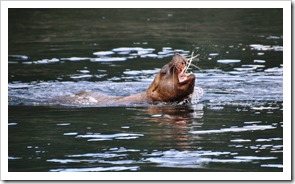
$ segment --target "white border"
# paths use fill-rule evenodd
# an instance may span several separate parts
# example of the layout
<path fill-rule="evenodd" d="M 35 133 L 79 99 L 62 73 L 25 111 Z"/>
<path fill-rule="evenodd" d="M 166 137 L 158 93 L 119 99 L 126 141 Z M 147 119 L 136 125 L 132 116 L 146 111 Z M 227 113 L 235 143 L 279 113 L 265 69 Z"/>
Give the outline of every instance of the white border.
<path fill-rule="evenodd" d="M 1 1 L 1 180 L 290 180 L 291 178 L 291 88 L 291 1 L 139 1 L 71 1 L 5 1 Z M 283 119 L 284 125 L 283 131 L 284 135 L 283 148 L 283 172 L 274 173 L 262 172 L 237 172 L 233 173 L 229 172 L 172 172 L 104 172 L 68 173 L 46 172 L 37 173 L 31 172 L 8 172 L 8 81 L 8 64 L 7 60 L 8 56 L 8 8 L 283 8 L 283 46 L 284 50 L 283 55 L 283 93 L 284 97 L 283 114 Z"/>

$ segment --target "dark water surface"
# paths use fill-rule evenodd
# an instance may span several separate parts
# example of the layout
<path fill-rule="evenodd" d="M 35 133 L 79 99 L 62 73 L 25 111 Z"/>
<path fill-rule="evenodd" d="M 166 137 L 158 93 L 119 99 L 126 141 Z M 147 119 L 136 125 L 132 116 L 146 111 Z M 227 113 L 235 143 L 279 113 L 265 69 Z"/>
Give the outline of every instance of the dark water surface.
<path fill-rule="evenodd" d="M 283 172 L 283 22 L 282 9 L 9 9 L 9 82 L 8 86 L 9 98 L 8 133 L 9 171 L 58 171 L 210 171 Z M 199 55 L 198 60 L 193 63 L 202 69 L 189 69 L 197 76 L 194 99 L 191 104 L 181 105 L 162 104 L 158 105 L 94 106 L 71 106 L 47 103 L 54 97 L 75 93 L 87 90 L 117 96 L 133 94 L 143 92 L 149 85 L 160 68 L 169 61 L 175 53 L 190 55 L 192 51 Z"/>

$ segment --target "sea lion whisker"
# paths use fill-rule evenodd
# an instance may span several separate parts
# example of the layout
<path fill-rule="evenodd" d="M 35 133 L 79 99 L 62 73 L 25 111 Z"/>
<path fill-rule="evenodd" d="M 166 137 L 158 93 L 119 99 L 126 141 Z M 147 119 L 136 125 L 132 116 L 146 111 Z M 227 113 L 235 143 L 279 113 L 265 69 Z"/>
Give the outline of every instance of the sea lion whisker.
<path fill-rule="evenodd" d="M 200 70 L 202 69 L 197 66 L 193 64 L 190 65 L 198 69 L 199 70 Z"/>
<path fill-rule="evenodd" d="M 200 55 L 198 54 L 194 56 L 193 56 L 187 59 L 191 59 L 192 60 L 198 57 Z"/>
<path fill-rule="evenodd" d="M 189 67 L 192 61 L 193 56 L 194 52 L 195 51 L 193 51 L 190 58 L 189 57 L 187 63 L 188 61 L 188 63 L 184 69 L 181 73 L 185 73 Z"/>
<path fill-rule="evenodd" d="M 198 54 L 194 56 L 193 57 L 194 52 L 194 50 L 191 55 L 192 56 L 188 58 L 188 63 L 186 67 L 183 71 L 182 73 L 188 72 L 187 71 L 187 70 L 190 66 L 191 65 L 195 67 L 200 70 L 201 70 L 199 67 L 193 64 L 192 63 L 193 59 L 197 58 L 199 55 L 200 54 Z"/>
<path fill-rule="evenodd" d="M 191 59 L 190 57 L 189 62 L 185 71 L 186 72 L 189 67 L 190 66 L 193 59 L 194 51 L 193 51 L 191 55 Z"/>
<path fill-rule="evenodd" d="M 173 67 L 177 67 L 174 62 L 170 67 L 169 70 Z"/>
<path fill-rule="evenodd" d="M 178 71 L 180 68 L 180 66 L 175 63 L 173 63 L 169 69 L 169 70 L 173 67 L 175 67 Z M 174 70 L 173 71 L 174 73 Z"/>
<path fill-rule="evenodd" d="M 175 86 L 173 84 L 173 91 L 175 91 Z M 175 82 L 175 80 L 173 76 L 173 80 L 172 78 L 173 82 L 174 84 Z M 174 70 L 172 71 L 174 77 L 174 75 Z M 175 67 L 177 67 L 176 64 Z"/>

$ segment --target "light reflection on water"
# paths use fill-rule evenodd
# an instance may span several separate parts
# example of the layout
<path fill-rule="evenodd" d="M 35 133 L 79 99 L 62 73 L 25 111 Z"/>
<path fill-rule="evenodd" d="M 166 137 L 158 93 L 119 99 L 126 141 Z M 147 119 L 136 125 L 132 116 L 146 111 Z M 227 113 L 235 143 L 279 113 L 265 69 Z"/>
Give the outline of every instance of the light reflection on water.
<path fill-rule="evenodd" d="M 236 9 L 200 9 L 196 11 L 192 9 L 135 10 L 121 9 L 97 10 L 91 9 L 78 12 L 52 9 L 47 11 L 37 10 L 10 10 L 9 51 L 9 81 L 8 85 L 9 99 L 9 171 L 81 172 L 96 171 L 253 171 L 283 171 L 283 117 L 283 45 L 281 11 L 277 9 L 268 10 Z M 200 55 L 193 63 L 201 69 L 189 68 L 197 77 L 195 90 L 198 93 L 191 104 L 185 105 L 162 104 L 158 105 L 128 104 L 124 106 L 71 106 L 48 102 L 54 97 L 86 91 L 90 91 L 115 96 L 122 96 L 144 92 L 162 66 L 168 62 L 174 53 L 190 55 L 192 51 Z"/>
<path fill-rule="evenodd" d="M 197 96 L 196 98 L 214 105 L 233 105 L 242 104 L 248 101 L 250 101 L 252 107 L 257 109 L 260 101 L 282 101 L 282 96 L 283 90 L 282 85 L 282 74 L 281 69 L 276 69 L 272 72 L 269 70 L 265 72 L 257 72 L 253 73 L 252 71 L 232 74 L 231 72 L 220 72 L 212 73 L 212 71 L 205 70 L 200 73 L 196 73 L 197 78 L 195 91 L 202 90 L 203 92 L 203 97 Z M 82 91 L 90 91 L 107 94 L 115 96 L 124 96 L 145 91 L 152 81 L 159 69 L 153 70 L 144 70 L 140 71 L 136 70 L 130 70 L 124 71 L 122 77 L 115 77 L 111 78 L 114 82 L 109 81 L 105 82 L 89 82 L 85 81 L 75 82 L 69 82 L 65 81 L 59 82 L 41 82 L 21 83 L 17 82 L 9 83 L 9 104 L 44 104 L 51 99 L 60 96 L 78 93 Z M 73 78 L 93 77 L 92 75 L 78 74 L 71 77 Z M 127 80 L 127 82 L 115 82 L 118 80 Z M 279 107 L 271 107 L 275 109 Z"/>
<path fill-rule="evenodd" d="M 41 117 L 44 124 L 37 126 L 41 129 L 33 134 L 34 138 L 42 134 L 44 140 L 34 141 L 24 149 L 20 149 L 21 153 L 16 152 L 10 155 L 9 159 L 12 163 L 18 160 L 22 161 L 38 159 L 43 162 L 47 162 L 50 171 L 60 172 L 107 171 L 146 171 L 150 167 L 156 167 L 160 171 L 166 168 L 175 169 L 196 169 L 202 171 L 223 171 L 225 166 L 227 171 L 244 171 L 248 168 L 255 166 L 253 171 L 258 171 L 264 168 L 274 171 L 283 167 L 281 161 L 283 148 L 282 141 L 282 134 L 277 132 L 282 129 L 282 123 L 275 123 L 279 118 L 269 115 L 267 120 L 259 121 L 261 114 L 250 118 L 256 112 L 248 107 L 241 111 L 226 117 L 222 114 L 229 112 L 234 112 L 236 107 L 226 107 L 215 112 L 199 104 L 190 106 L 156 106 L 120 108 L 107 107 L 75 109 L 70 110 L 73 117 L 66 122 L 62 119 L 69 113 L 67 108 L 57 109 L 52 109 L 33 107 L 35 112 L 51 114 L 51 118 L 46 121 Z M 29 117 L 23 116 L 29 112 L 24 112 L 16 122 L 21 123 L 11 123 L 10 130 L 23 132 L 23 126 L 30 126 L 31 122 Z M 94 117 L 81 117 L 84 113 L 90 111 L 97 112 Z M 130 114 L 124 121 L 117 121 L 121 113 Z M 267 110 L 279 115 L 281 110 L 273 108 Z M 239 119 L 245 116 L 252 120 L 243 122 Z M 112 115 L 112 119 L 104 119 L 109 115 L 103 116 L 105 112 Z M 42 131 L 43 125 L 47 126 L 50 131 Z M 50 119 L 61 119 L 60 123 L 56 123 Z M 208 123 L 215 113 L 216 119 Z M 23 135 L 24 140 L 32 135 Z M 66 146 L 60 148 L 60 141 Z M 266 110 L 258 110 L 265 114 Z M 24 105 L 17 108 L 25 109 Z M 99 118 L 104 118 L 99 124 Z M 52 136 L 59 136 L 53 140 Z M 48 154 L 54 150 L 55 154 Z"/>
<path fill-rule="evenodd" d="M 187 107 L 167 106 L 162 105 L 141 107 L 141 105 L 128 108 L 133 112 L 138 112 L 131 116 L 128 124 L 119 124 L 119 129 L 115 132 L 108 130 L 94 131 L 91 125 L 86 126 L 87 132 L 82 133 L 78 129 L 63 129 L 63 127 L 72 127 L 73 123 L 66 122 L 58 123 L 63 137 L 69 137 L 72 141 L 76 139 L 85 140 L 83 144 L 95 143 L 112 144 L 117 141 L 124 141 L 130 147 L 115 147 L 108 149 L 99 148 L 97 153 L 70 154 L 56 157 L 47 156 L 45 161 L 51 165 L 49 171 L 56 172 L 116 171 L 146 171 L 146 167 L 155 167 L 160 170 L 171 169 L 195 169 L 205 171 L 209 170 L 216 171 L 224 170 L 225 164 L 229 171 L 242 171 L 254 164 L 258 172 L 260 168 L 274 170 L 282 168 L 281 158 L 283 149 L 282 138 L 279 133 L 274 137 L 261 138 L 259 133 L 281 129 L 283 125 L 281 120 L 268 122 L 262 118 L 262 114 L 280 114 L 282 110 L 282 93 L 282 67 L 267 68 L 263 65 L 243 65 L 239 68 L 235 67 L 230 71 L 207 69 L 201 71 L 191 70 L 197 74 L 196 91 L 201 90 L 203 95 L 195 96 L 192 104 Z M 76 82 L 68 81 L 28 82 L 30 83 L 16 82 L 9 83 L 9 104 L 14 105 L 20 104 L 31 105 L 58 105 L 48 103 L 49 99 L 60 96 L 88 90 L 116 96 L 136 93 L 144 91 L 152 81 L 159 68 L 144 70 L 137 70 L 125 69 L 120 76 L 115 76 L 106 81 L 96 82 L 80 81 Z M 223 124 L 211 122 L 212 126 L 206 127 L 206 112 L 210 111 L 221 114 L 226 110 L 227 106 L 231 106 L 233 112 L 261 115 L 256 118 L 248 120 L 239 125 L 232 118 Z M 81 69 L 77 74 L 71 75 L 71 79 L 91 78 L 95 76 L 87 69 Z M 145 139 L 152 141 L 161 141 L 155 146 L 149 144 L 134 149 L 130 141 L 135 140 L 144 145 Z M 35 150 L 36 159 L 41 159 L 47 150 L 38 150 L 34 145 L 29 148 Z M 106 122 L 111 120 L 116 113 L 108 112 L 110 117 L 101 122 L 103 127 L 112 126 Z M 11 161 L 28 159 L 16 154 L 9 157 Z M 248 136 L 248 132 L 257 134 L 254 140 Z M 8 125 L 16 127 L 20 124 L 12 122 Z M 107 76 L 106 69 L 98 71 Z M 157 123 L 159 127 L 155 128 L 151 122 Z M 215 145 L 222 144 L 216 148 L 207 145 Z M 135 125 L 139 122 L 148 122 L 143 124 Z M 141 129 L 132 130 L 139 125 Z M 163 150 L 158 150 L 158 144 Z M 235 167 L 237 163 L 241 167 Z M 227 62 L 221 64 L 232 64 Z M 220 116 L 224 119 L 227 116 Z"/>

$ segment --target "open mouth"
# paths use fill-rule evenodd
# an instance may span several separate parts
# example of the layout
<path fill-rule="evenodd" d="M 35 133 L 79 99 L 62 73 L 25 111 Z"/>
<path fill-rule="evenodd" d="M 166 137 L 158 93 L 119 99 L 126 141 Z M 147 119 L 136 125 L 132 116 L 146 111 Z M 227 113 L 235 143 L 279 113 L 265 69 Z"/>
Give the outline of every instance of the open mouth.
<path fill-rule="evenodd" d="M 194 78 L 194 74 L 192 73 L 188 73 L 183 70 L 183 71 L 178 74 L 179 83 L 181 84 L 188 83 L 186 82 L 190 81 L 190 79 Z"/>
<path fill-rule="evenodd" d="M 196 78 L 195 76 L 192 72 L 188 73 L 187 70 L 188 70 L 190 66 L 195 66 L 193 67 L 199 68 L 196 65 L 192 64 L 193 59 L 199 56 L 199 54 L 198 54 L 194 56 L 194 52 L 192 52 L 191 56 L 187 58 L 181 55 L 175 55 L 174 58 L 174 63 L 173 63 L 176 68 L 176 72 L 177 74 L 178 80 L 180 84 L 184 84 L 189 82 Z"/>
<path fill-rule="evenodd" d="M 189 68 L 189 64 L 186 60 L 185 62 L 186 64 L 178 68 L 179 73 L 178 74 L 179 83 L 182 84 L 187 83 L 191 79 L 195 77 L 193 73 L 188 73 L 187 70 Z"/>

